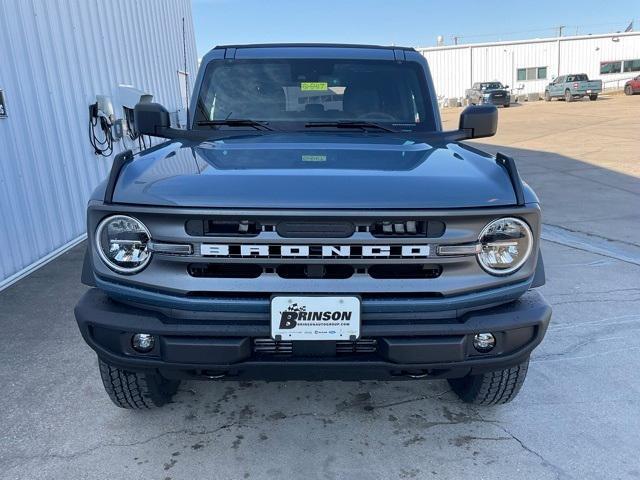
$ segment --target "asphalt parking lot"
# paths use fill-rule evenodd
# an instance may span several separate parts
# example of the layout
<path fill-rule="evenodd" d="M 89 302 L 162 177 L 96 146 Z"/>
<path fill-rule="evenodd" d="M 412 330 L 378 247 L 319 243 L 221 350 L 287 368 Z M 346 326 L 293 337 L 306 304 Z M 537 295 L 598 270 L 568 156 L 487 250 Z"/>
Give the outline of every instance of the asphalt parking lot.
<path fill-rule="evenodd" d="M 284 383 L 183 383 L 174 403 L 160 410 L 135 412 L 117 409 L 109 401 L 100 383 L 95 356 L 82 340 L 73 319 L 72 307 L 85 289 L 79 282 L 83 247 L 76 248 L 0 294 L 0 413 L 0 477 L 7 479 L 300 479 L 478 478 L 483 479 L 617 479 L 640 478 L 640 261 L 640 97 L 615 96 L 592 102 L 537 102 L 500 110 L 499 135 L 480 143 L 491 151 L 504 151 L 516 157 L 521 174 L 540 195 L 544 210 L 543 250 L 548 282 L 542 290 L 555 309 L 552 324 L 542 345 L 534 353 L 525 387 L 513 404 L 489 408 L 470 407 L 456 400 L 445 381 Z M 454 129 L 459 109 L 444 111 L 445 126 Z"/>

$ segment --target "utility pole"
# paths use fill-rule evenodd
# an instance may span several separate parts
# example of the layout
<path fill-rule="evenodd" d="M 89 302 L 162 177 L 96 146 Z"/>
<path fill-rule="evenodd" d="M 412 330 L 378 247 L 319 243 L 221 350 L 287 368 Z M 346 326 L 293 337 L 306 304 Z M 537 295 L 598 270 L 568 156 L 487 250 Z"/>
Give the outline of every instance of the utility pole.
<path fill-rule="evenodd" d="M 565 27 L 564 25 L 560 25 L 559 27 L 558 25 L 558 37 L 562 37 L 563 31 Z"/>
<path fill-rule="evenodd" d="M 455 36 L 453 37 L 454 45 L 458 45 L 458 39 L 459 37 L 457 36 Z"/>

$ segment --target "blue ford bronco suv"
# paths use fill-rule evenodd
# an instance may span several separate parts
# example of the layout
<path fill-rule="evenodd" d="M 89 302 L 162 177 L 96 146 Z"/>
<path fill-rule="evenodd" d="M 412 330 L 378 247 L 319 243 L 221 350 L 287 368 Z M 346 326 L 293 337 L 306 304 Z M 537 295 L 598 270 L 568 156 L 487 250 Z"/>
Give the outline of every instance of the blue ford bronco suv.
<path fill-rule="evenodd" d="M 134 110 L 137 132 L 167 140 L 134 156 L 129 150 L 116 156 L 108 179 L 96 189 L 87 206 L 88 246 L 81 280 L 90 287 L 74 309 L 82 336 L 96 352 L 105 389 L 117 407 L 148 408 L 169 402 L 181 379 L 304 379 L 447 379 L 455 393 L 466 402 L 488 405 L 512 401 L 523 384 L 532 350 L 542 341 L 552 309 L 535 289 L 546 281 L 540 247 L 541 211 L 537 195 L 521 180 L 513 159 L 503 154 L 490 155 L 460 141 L 495 135 L 498 114 L 495 106 L 470 106 L 461 113 L 458 130 L 443 131 L 430 72 L 424 57 L 411 48 L 346 45 L 221 45 L 204 56 L 196 81 L 186 129 L 172 128 L 167 110 L 156 103 L 139 103 Z"/>

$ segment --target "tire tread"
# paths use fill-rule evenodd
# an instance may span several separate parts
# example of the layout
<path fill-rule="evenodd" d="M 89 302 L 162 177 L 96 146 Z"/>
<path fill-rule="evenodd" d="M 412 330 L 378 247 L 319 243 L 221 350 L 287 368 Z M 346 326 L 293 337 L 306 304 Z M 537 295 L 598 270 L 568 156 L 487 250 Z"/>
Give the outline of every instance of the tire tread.
<path fill-rule="evenodd" d="M 524 382 L 528 369 L 529 359 L 515 366 L 502 370 L 494 371 L 476 375 L 472 375 L 459 379 L 452 379 L 448 381 L 456 394 L 465 402 L 481 405 L 495 405 L 507 403 L 511 401 L 516 397 Z"/>
<path fill-rule="evenodd" d="M 116 406 L 127 409 L 148 409 L 160 406 L 168 402 L 177 389 L 178 382 L 173 382 L 163 379 L 157 374 L 133 372 L 121 369 L 99 360 L 99 370 L 105 390 L 112 401 Z"/>

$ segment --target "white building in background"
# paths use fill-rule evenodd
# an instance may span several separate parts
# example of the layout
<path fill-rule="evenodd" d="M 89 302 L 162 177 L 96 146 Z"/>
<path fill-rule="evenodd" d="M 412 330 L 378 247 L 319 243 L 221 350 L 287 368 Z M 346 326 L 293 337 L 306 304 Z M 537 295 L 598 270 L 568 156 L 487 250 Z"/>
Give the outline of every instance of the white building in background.
<path fill-rule="evenodd" d="M 126 106 L 134 106 L 141 93 L 148 93 L 174 113 L 184 111 L 186 91 L 192 89 L 197 66 L 197 59 L 190 0 L 145 0 L 109 2 L 93 0 L 0 0 L 0 289 L 84 238 L 86 202 L 91 192 L 108 174 L 113 156 L 124 148 L 137 147 L 138 142 L 126 139 L 114 141 L 112 155 L 97 156 L 89 140 L 89 105 L 95 103 L 97 94 L 112 99 L 114 119 L 123 119 Z M 184 51 L 186 44 L 186 76 Z"/>
<path fill-rule="evenodd" d="M 447 98 L 463 97 L 466 90 L 475 82 L 498 80 L 523 93 L 543 93 L 546 85 L 556 76 L 573 73 L 586 73 L 591 79 L 602 79 L 605 88 L 621 87 L 626 80 L 640 74 L 640 32 L 606 34 L 485 43 L 442 46 L 416 49 L 429 61 L 437 95 Z"/>

